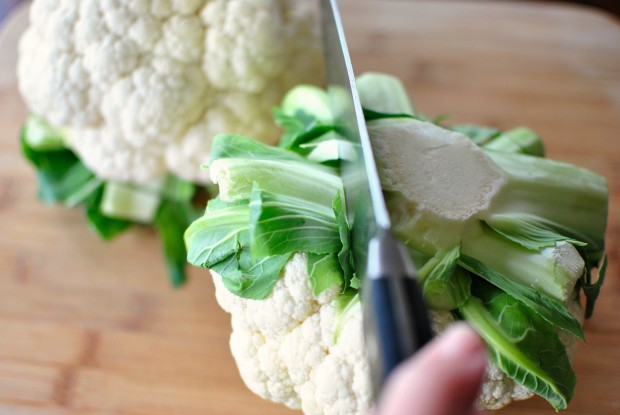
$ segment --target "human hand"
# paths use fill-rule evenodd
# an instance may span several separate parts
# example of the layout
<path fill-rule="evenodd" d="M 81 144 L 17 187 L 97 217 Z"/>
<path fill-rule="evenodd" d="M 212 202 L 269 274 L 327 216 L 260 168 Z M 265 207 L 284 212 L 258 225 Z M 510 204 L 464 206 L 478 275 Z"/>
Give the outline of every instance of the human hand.
<path fill-rule="evenodd" d="M 484 344 L 477 334 L 466 323 L 457 323 L 427 345 L 421 351 L 398 367 L 388 379 L 373 415 L 479 415 L 484 413 L 475 407 L 475 400 L 482 382 L 487 361 L 486 350 Z"/>

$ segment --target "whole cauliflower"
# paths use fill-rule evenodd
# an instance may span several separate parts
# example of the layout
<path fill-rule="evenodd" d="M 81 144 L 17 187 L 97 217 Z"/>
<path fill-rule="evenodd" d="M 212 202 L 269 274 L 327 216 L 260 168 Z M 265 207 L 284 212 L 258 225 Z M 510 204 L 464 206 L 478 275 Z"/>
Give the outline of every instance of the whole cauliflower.
<path fill-rule="evenodd" d="M 304 82 L 320 83 L 323 69 L 313 2 L 290 0 L 34 0 L 30 13 L 30 26 L 21 41 L 18 69 L 20 91 L 30 110 L 53 125 L 63 127 L 68 136 L 68 144 L 99 178 L 140 183 L 149 183 L 169 172 L 192 181 L 208 181 L 208 175 L 198 167 L 209 157 L 211 136 L 221 132 L 234 132 L 250 135 L 272 144 L 279 134 L 271 119 L 271 109 L 293 85 Z"/>
<path fill-rule="evenodd" d="M 313 295 L 307 272 L 306 254 L 295 254 L 288 263 L 270 295 L 262 300 L 245 299 L 232 294 L 223 284 L 220 276 L 213 272 L 217 301 L 224 310 L 231 314 L 232 332 L 230 339 L 230 347 L 242 377 L 248 388 L 263 398 L 286 405 L 310 415 L 333 414 L 351 415 L 367 413 L 373 405 L 368 365 L 364 350 L 361 308 L 358 303 L 348 316 L 336 341 L 334 341 L 335 313 L 334 301 L 341 287 L 335 285 L 317 297 Z M 478 402 L 482 408 L 497 409 L 513 401 L 529 398 L 534 394 L 512 380 L 494 365 L 490 363 Z M 433 326 L 439 332 L 453 321 L 452 313 L 432 311 Z M 564 340 L 569 343 L 569 353 L 574 354 L 576 342 L 574 336 L 566 336 Z M 579 312 L 579 304 L 574 302 L 575 313 Z"/>

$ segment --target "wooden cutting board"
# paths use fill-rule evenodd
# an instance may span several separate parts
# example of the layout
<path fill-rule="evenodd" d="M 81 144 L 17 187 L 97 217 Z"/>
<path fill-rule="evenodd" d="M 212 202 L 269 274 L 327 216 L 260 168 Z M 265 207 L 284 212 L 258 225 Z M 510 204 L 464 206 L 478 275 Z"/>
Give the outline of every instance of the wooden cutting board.
<path fill-rule="evenodd" d="M 253 396 L 242 384 L 228 350 L 229 317 L 217 307 L 208 273 L 193 268 L 188 286 L 180 290 L 171 290 L 167 283 L 159 249 L 151 230 L 137 229 L 106 245 L 86 229 L 81 212 L 42 205 L 36 198 L 34 173 L 18 154 L 17 132 L 27 112 L 19 97 L 14 82 L 5 82 L 0 88 L 0 415 L 104 415 L 289 414 L 296 413 Z M 620 319 L 617 312 L 620 301 L 620 278 L 618 274 L 620 219 L 620 32 L 618 21 L 591 9 L 567 6 L 504 2 L 359 1 L 343 1 L 343 14 L 357 72 L 372 70 L 389 72 L 403 78 L 419 109 L 431 116 L 447 113 L 454 122 L 469 121 L 507 128 L 527 124 L 544 137 L 549 157 L 582 165 L 608 177 L 611 193 L 608 247 L 610 263 L 607 280 L 594 318 L 586 324 L 587 344 L 581 346 L 575 365 L 578 378 L 577 393 L 566 414 L 620 414 Z M 503 415 L 553 414 L 552 408 L 537 397 L 499 412 Z M 0 67 L 10 65 L 10 52 L 0 51 Z"/>

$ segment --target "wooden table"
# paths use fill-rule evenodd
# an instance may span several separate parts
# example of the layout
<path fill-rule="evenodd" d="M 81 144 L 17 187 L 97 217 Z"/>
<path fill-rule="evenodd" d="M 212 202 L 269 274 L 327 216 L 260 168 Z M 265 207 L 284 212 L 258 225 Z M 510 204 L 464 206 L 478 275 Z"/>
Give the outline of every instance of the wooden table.
<path fill-rule="evenodd" d="M 215 303 L 212 284 L 206 272 L 192 269 L 188 286 L 175 292 L 168 287 L 158 245 L 151 230 L 137 229 L 106 245 L 87 230 L 81 212 L 43 205 L 36 199 L 34 173 L 18 154 L 17 131 L 27 112 L 12 81 L 0 87 L 0 415 L 96 415 L 290 414 L 295 413 L 253 396 L 242 384 L 228 350 L 229 318 Z M 620 29 L 618 22 L 600 13 L 575 7 L 503 2 L 343 1 L 346 28 L 357 71 L 386 71 L 402 77 L 420 109 L 428 115 L 449 114 L 452 120 L 477 122 L 505 128 L 528 125 L 544 136 L 549 156 L 585 166 L 609 178 L 611 201 L 608 240 L 609 274 L 594 318 L 586 324 L 587 344 L 581 347 L 575 364 L 578 380 L 576 395 L 566 414 L 620 414 L 620 285 L 618 273 L 620 220 Z M 499 412 L 504 415 L 554 413 L 543 400 L 536 398 Z"/>

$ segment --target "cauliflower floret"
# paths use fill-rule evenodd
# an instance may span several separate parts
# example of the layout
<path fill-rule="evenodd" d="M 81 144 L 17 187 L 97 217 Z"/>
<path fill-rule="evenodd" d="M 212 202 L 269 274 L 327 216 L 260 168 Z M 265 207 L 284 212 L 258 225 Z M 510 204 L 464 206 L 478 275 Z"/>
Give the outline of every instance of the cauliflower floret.
<path fill-rule="evenodd" d="M 305 254 L 295 254 L 285 267 L 283 274 L 275 285 L 271 294 L 265 300 L 253 300 L 237 297 L 226 289 L 219 275 L 213 272 L 217 301 L 224 310 L 231 314 L 232 330 L 230 346 L 243 380 L 252 391 L 262 397 L 301 410 L 306 414 L 337 414 L 350 415 L 367 413 L 373 405 L 368 366 L 364 350 L 361 307 L 357 304 L 345 322 L 338 339 L 334 342 L 335 313 L 334 300 L 339 295 L 339 286 L 335 285 L 317 297 L 313 295 L 306 270 L 307 258 Z M 513 401 L 529 398 L 534 394 L 509 378 L 494 365 L 490 363 L 478 401 L 482 408 L 497 409 Z M 450 312 L 431 311 L 432 323 L 437 333 L 442 331 L 455 320 Z M 575 336 L 566 336 L 563 340 L 571 343 L 566 347 L 574 353 Z M 574 300 L 570 305 L 577 316 L 579 312 L 579 303 Z"/>
<path fill-rule="evenodd" d="M 20 91 L 30 110 L 54 125 L 63 127 L 69 135 L 68 144 L 97 175 L 105 179 L 143 183 L 151 182 L 169 172 L 192 181 L 207 182 L 209 175 L 199 167 L 209 157 L 211 138 L 221 132 L 249 135 L 271 144 L 277 139 L 278 129 L 272 123 L 271 108 L 279 103 L 285 92 L 297 83 L 321 83 L 322 67 L 315 3 L 308 0 L 45 0 L 34 0 L 30 12 L 30 26 L 21 39 L 18 69 Z"/>
<path fill-rule="evenodd" d="M 478 400 L 479 405 L 486 409 L 498 409 L 503 407 L 514 401 L 528 399 L 533 396 L 533 393 L 521 385 L 516 383 L 508 377 L 498 368 L 493 364 L 489 364 L 486 371 L 485 380 L 482 386 Z"/>
<path fill-rule="evenodd" d="M 341 287 L 335 285 L 317 297 L 313 295 L 306 270 L 307 258 L 305 254 L 295 254 L 285 267 L 282 277 L 278 281 L 269 297 L 263 300 L 251 300 L 238 297 L 228 291 L 217 274 L 213 273 L 217 300 L 221 307 L 231 314 L 233 331 L 230 338 L 231 350 L 244 381 L 251 390 L 262 397 L 303 411 L 308 414 L 348 414 L 363 413 L 370 407 L 371 399 L 367 364 L 362 349 L 361 312 L 355 312 L 343 328 L 338 342 L 334 343 L 335 300 Z"/>

